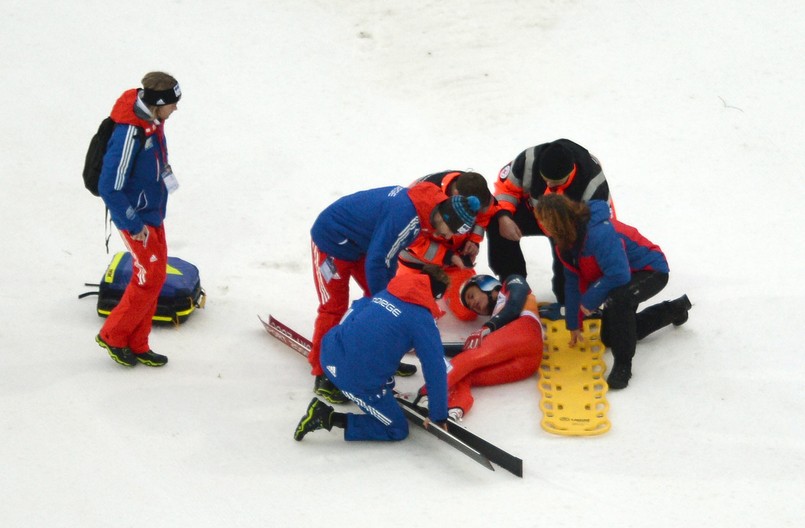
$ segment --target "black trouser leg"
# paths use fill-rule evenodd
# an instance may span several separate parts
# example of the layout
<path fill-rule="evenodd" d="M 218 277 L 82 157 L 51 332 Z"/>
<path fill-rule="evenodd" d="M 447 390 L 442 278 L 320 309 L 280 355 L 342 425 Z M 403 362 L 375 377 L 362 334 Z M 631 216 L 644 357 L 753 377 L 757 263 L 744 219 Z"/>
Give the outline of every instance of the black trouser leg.
<path fill-rule="evenodd" d="M 662 321 L 659 317 L 659 309 L 657 314 L 650 312 L 644 317 L 638 317 L 636 311 L 639 304 L 652 297 L 664 288 L 668 281 L 668 274 L 650 271 L 640 271 L 632 274 L 632 280 L 627 284 L 611 291 L 606 301 L 602 314 L 602 324 L 601 335 L 603 343 L 611 348 L 616 363 L 630 364 L 636 349 L 636 343 L 641 333 L 649 329 L 651 325 L 658 324 L 653 320 Z"/>
<path fill-rule="evenodd" d="M 635 353 L 637 336 L 635 308 L 626 296 L 617 296 L 609 299 L 605 308 L 602 312 L 601 333 L 602 340 L 606 346 L 611 348 L 615 362 L 631 365 L 631 360 Z"/>
<path fill-rule="evenodd" d="M 501 281 L 512 274 L 518 274 L 527 277 L 527 272 L 525 260 L 519 241 L 511 241 L 501 236 L 498 222 L 503 213 L 497 213 L 488 224 L 486 235 L 488 246 L 488 262 L 490 268 Z M 531 210 L 523 201 L 518 206 L 512 217 L 524 236 L 542 235 Z"/>
<path fill-rule="evenodd" d="M 565 284 L 564 266 L 557 253 L 552 238 L 551 241 L 551 247 L 553 259 L 552 272 L 553 270 L 552 285 L 552 290 L 556 298 L 558 303 L 564 306 L 565 302 L 565 292 L 564 288 Z"/>
<path fill-rule="evenodd" d="M 502 280 L 514 273 L 526 276 L 526 269 L 524 257 L 519 242 L 512 241 L 504 238 L 500 235 L 497 221 L 494 218 L 490 223 L 487 228 L 486 236 L 488 245 L 488 260 L 489 266 L 493 273 Z"/>
<path fill-rule="evenodd" d="M 670 301 L 666 301 L 651 306 L 638 313 L 636 317 L 637 321 L 637 339 L 641 340 L 652 333 L 659 329 L 669 325 L 673 322 L 674 315 L 677 311 Z"/>

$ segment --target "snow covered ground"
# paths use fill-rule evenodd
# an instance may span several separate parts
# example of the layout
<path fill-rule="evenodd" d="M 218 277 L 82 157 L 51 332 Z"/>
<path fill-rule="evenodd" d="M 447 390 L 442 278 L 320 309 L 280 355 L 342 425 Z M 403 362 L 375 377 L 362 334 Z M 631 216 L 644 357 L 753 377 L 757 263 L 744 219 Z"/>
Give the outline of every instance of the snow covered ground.
<path fill-rule="evenodd" d="M 804 363 L 799 328 L 805 295 L 801 223 L 805 185 L 798 171 L 804 141 L 805 5 L 795 0 L 692 2 L 468 0 L 389 2 L 362 0 L 135 2 L 0 2 L 2 239 L 0 290 L 0 525 L 33 527 L 404 526 L 802 526 L 805 459 Z M 407 182 L 446 168 L 476 169 L 493 181 L 498 169 L 526 147 L 560 137 L 570 137 L 590 149 L 603 163 L 622 220 L 635 225 L 665 250 L 673 271 L 663 299 L 687 293 L 695 304 L 688 325 L 658 333 L 640 344 L 629 389 L 608 394 L 612 431 L 595 438 L 561 438 L 541 430 L 537 379 L 480 390 L 464 425 L 525 459 L 525 478 L 485 470 L 420 430 L 400 444 L 349 444 L 321 431 L 295 443 L 291 434 L 312 395 L 306 363 L 263 333 L 255 315 L 271 313 L 310 336 L 316 303 L 309 262 L 309 227 L 320 210 L 338 197 L 363 188 Z M 172 164 L 182 186 L 170 203 L 166 226 L 171 253 L 199 265 L 208 305 L 179 329 L 156 328 L 151 345 L 171 358 L 167 368 L 126 370 L 113 363 L 92 341 L 101 324 L 91 299 L 77 300 L 85 282 L 97 282 L 110 258 L 103 248 L 103 205 L 82 188 L 80 173 L 88 140 L 119 94 L 155 68 L 175 74 L 185 95 L 167 127 Z M 541 299 L 550 300 L 550 260 L 545 240 L 528 239 L 529 281 Z M 420 376 L 400 381 L 404 390 L 421 385 Z"/>

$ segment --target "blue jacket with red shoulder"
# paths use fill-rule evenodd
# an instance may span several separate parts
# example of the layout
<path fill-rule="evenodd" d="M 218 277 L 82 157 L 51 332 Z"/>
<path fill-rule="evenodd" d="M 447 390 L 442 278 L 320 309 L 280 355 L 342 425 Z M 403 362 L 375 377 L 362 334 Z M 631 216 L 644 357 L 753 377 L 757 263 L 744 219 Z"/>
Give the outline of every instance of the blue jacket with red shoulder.
<path fill-rule="evenodd" d="M 462 250 L 468 241 L 480 246 L 484 239 L 486 229 L 498 209 L 496 201 L 493 197 L 491 204 L 485 204 L 477 214 L 474 224 L 469 232 L 462 234 L 455 233 L 449 240 L 432 236 L 424 237 L 418 237 L 414 244 L 407 247 L 399 256 L 402 264 L 412 268 L 421 269 L 423 265 L 429 263 L 446 267 L 452 265 L 452 256 Z M 410 187 L 427 181 L 439 187 L 446 196 L 451 196 L 450 188 L 465 171 L 455 170 L 450 170 L 431 174 L 418 179 Z"/>
<path fill-rule="evenodd" d="M 138 97 L 138 88 L 125 91 L 119 98 L 112 109 L 111 118 L 117 123 L 107 145 L 98 185 L 99 192 L 109 210 L 111 218 L 117 228 L 133 234 L 139 233 L 145 225 L 160 226 L 165 218 L 168 193 L 162 178 L 163 169 L 168 163 L 168 153 L 164 133 L 164 123 L 143 119 L 150 112 Z"/>
<path fill-rule="evenodd" d="M 409 188 L 399 186 L 385 187 L 362 191 L 343 197 L 329 206 L 318 216 L 311 230 L 311 238 L 321 251 L 338 259 L 354 262 L 365 256 L 366 279 L 372 295 L 384 289 L 396 272 L 398 254 L 421 234 L 429 236 L 433 232 L 431 214 L 437 205 L 448 198 L 435 184 L 422 183 Z"/>
<path fill-rule="evenodd" d="M 532 317 L 539 323 L 539 309 L 537 300 L 525 278 L 517 274 L 511 274 L 504 280 L 498 294 L 491 318 L 483 324 L 491 330 L 495 331 L 524 315 Z"/>
<path fill-rule="evenodd" d="M 624 285 L 630 281 L 633 272 L 647 270 L 669 273 L 669 269 L 667 261 L 660 247 L 647 239 L 634 228 L 610 217 L 610 207 L 605 201 L 593 200 L 588 203 L 591 214 L 581 241 L 573 248 L 559 254 L 565 266 L 565 292 L 567 329 L 579 329 L 582 320 L 581 305 L 589 310 L 595 310 L 604 302 L 611 290 Z"/>
<path fill-rule="evenodd" d="M 443 346 L 435 320 L 438 308 L 430 293 L 430 285 L 428 277 L 422 274 L 405 274 L 393 278 L 386 289 L 370 297 L 364 297 L 354 302 L 342 322 L 325 334 L 322 343 L 321 363 L 342 390 L 375 390 L 381 388 L 395 373 L 404 354 L 412 348 L 416 350 L 428 388 L 430 417 L 434 422 L 447 419 L 447 377 Z"/>

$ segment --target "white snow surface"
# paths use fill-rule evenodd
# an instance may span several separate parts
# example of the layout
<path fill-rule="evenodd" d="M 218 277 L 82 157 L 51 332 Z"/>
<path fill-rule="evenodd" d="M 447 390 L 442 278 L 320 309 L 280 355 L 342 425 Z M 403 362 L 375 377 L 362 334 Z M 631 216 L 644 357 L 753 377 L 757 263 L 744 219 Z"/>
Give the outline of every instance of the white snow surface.
<path fill-rule="evenodd" d="M 4 0 L 0 20 L 2 99 L 0 306 L 0 527 L 495 526 L 801 527 L 804 520 L 805 419 L 801 310 L 805 301 L 802 238 L 804 111 L 805 4 L 794 0 L 693 2 L 467 0 L 388 2 L 373 0 L 62 2 Z M 255 315 L 272 315 L 310 336 L 316 307 L 309 254 L 309 228 L 319 211 L 342 195 L 366 188 L 407 183 L 422 175 L 450 168 L 478 170 L 492 183 L 499 169 L 527 147 L 566 136 L 589 148 L 603 163 L 620 217 L 663 247 L 672 268 L 671 280 L 657 301 L 688 293 L 694 305 L 687 325 L 664 330 L 640 343 L 629 389 L 608 393 L 612 431 L 592 439 L 555 436 L 541 429 L 537 379 L 475 390 L 476 404 L 463 424 L 524 459 L 525 477 L 486 470 L 419 429 L 402 443 L 346 443 L 338 432 L 319 431 L 296 443 L 291 434 L 313 394 L 307 363 L 264 333 Z M 182 186 L 170 199 L 166 224 L 170 253 L 199 266 L 208 304 L 180 328 L 155 328 L 151 346 L 171 359 L 166 368 L 123 369 L 92 341 L 101 324 L 92 299 L 77 300 L 85 282 L 98 282 L 109 260 L 103 244 L 103 205 L 83 188 L 80 175 L 88 140 L 119 95 L 155 68 L 177 76 L 185 95 L 167 125 L 171 162 Z M 525 240 L 530 282 L 540 300 L 550 300 L 550 254 L 544 239 Z M 423 381 L 420 375 L 398 381 L 403 390 L 415 390 Z M 123 249 L 119 237 L 112 236 L 111 252 Z"/>

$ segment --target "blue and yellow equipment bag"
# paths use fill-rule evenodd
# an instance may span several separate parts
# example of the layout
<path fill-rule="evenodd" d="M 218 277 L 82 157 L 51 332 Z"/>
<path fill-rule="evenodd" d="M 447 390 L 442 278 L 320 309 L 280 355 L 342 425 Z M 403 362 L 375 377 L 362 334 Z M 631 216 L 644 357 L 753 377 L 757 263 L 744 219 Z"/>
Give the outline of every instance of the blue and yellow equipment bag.
<path fill-rule="evenodd" d="M 183 322 L 198 308 L 203 308 L 206 300 L 206 295 L 201 286 L 198 267 L 177 257 L 168 257 L 167 270 L 167 277 L 160 294 L 156 311 L 153 319 L 155 323 L 169 323 L 178 324 Z M 99 316 L 106 317 L 119 302 L 131 279 L 132 271 L 132 258 L 129 252 L 118 252 L 113 258 L 106 270 L 100 284 L 86 284 L 99 287 L 98 292 L 90 292 L 80 295 L 79 298 L 89 295 L 98 294 L 97 311 Z"/>

